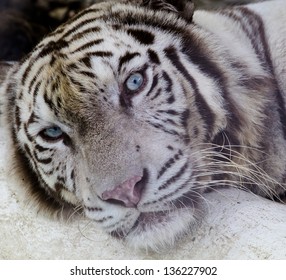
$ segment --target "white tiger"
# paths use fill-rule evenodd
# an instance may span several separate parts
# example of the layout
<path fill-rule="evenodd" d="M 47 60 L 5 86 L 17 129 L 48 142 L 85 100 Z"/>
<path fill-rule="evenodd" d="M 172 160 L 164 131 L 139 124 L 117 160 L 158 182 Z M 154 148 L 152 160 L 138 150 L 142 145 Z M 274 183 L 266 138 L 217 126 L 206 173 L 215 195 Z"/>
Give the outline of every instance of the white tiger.
<path fill-rule="evenodd" d="M 82 209 L 86 216 L 98 223 L 108 233 L 124 240 L 133 247 L 157 250 L 171 246 L 179 239 L 190 232 L 202 218 L 205 191 L 226 186 L 237 186 L 267 197 L 279 199 L 285 192 L 286 166 L 286 112 L 285 108 L 286 86 L 286 1 L 275 1 L 230 8 L 218 11 L 193 11 L 192 1 L 153 0 L 100 2 L 81 12 L 48 36 L 22 61 L 11 68 L 1 90 L 5 100 L 3 108 L 6 124 L 10 132 L 14 155 L 13 160 L 18 166 L 18 172 L 24 174 L 34 198 L 38 199 L 40 206 L 70 213 L 76 209 Z"/>

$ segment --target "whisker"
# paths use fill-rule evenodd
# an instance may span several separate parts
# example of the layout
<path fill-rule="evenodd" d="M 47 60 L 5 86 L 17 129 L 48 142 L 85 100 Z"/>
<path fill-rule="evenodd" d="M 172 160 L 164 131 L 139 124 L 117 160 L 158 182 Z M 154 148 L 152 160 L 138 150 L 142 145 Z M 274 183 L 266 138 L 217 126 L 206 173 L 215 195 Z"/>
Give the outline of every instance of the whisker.
<path fill-rule="evenodd" d="M 227 135 L 224 135 L 222 145 L 220 145 L 209 143 L 201 143 L 194 146 L 193 150 L 190 154 L 191 162 L 193 165 L 193 172 L 196 176 L 195 179 L 198 180 L 208 176 L 210 181 L 204 181 L 205 187 L 209 186 L 213 179 L 212 177 L 216 175 L 227 176 L 233 180 L 232 184 L 239 188 L 250 189 L 256 187 L 260 190 L 263 195 L 281 200 L 279 195 L 274 191 L 275 187 L 279 186 L 281 189 L 286 191 L 286 185 L 280 182 L 275 178 L 272 177 L 263 169 L 262 164 L 267 163 L 267 153 L 258 147 L 253 147 L 241 145 L 231 145 Z M 245 151 L 256 152 L 258 160 L 254 161 L 247 157 Z M 221 180 L 215 182 L 218 186 L 227 184 L 226 181 Z M 243 152 L 238 151 L 243 149 Z"/>

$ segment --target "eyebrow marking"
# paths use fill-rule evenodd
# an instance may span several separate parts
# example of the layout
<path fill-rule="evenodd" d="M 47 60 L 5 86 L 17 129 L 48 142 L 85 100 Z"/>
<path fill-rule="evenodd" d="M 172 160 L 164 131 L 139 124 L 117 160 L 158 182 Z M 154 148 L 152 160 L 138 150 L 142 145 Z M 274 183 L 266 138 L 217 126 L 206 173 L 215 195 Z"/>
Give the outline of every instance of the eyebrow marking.
<path fill-rule="evenodd" d="M 136 52 L 132 53 L 128 52 L 127 51 L 125 55 L 120 57 L 119 60 L 118 68 L 118 72 L 120 72 L 122 68 L 122 66 L 130 61 L 134 58 L 141 55 L 139 54 L 141 53 Z"/>

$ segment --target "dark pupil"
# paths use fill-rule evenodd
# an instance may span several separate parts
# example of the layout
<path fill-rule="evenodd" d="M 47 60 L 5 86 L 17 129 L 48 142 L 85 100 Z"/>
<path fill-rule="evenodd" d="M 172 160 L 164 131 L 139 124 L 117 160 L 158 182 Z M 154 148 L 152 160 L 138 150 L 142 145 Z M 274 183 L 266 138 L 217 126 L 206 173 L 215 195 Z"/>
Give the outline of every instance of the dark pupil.
<path fill-rule="evenodd" d="M 140 84 L 140 79 L 136 77 L 134 77 L 133 80 L 133 82 L 135 85 Z"/>

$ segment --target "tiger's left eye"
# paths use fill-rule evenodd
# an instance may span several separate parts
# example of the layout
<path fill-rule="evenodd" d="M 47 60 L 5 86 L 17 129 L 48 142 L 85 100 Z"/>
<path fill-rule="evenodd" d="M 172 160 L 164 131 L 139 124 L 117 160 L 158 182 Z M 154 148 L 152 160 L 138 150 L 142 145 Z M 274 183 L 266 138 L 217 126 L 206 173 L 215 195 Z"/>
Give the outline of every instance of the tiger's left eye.
<path fill-rule="evenodd" d="M 144 81 L 144 78 L 142 74 L 138 73 L 134 73 L 128 77 L 125 83 L 125 84 L 128 90 L 131 91 L 137 91 L 142 85 Z"/>
<path fill-rule="evenodd" d="M 44 140 L 49 141 L 55 141 L 63 139 L 64 133 L 60 127 L 56 126 L 52 126 L 45 129 L 40 132 L 40 135 Z"/>

